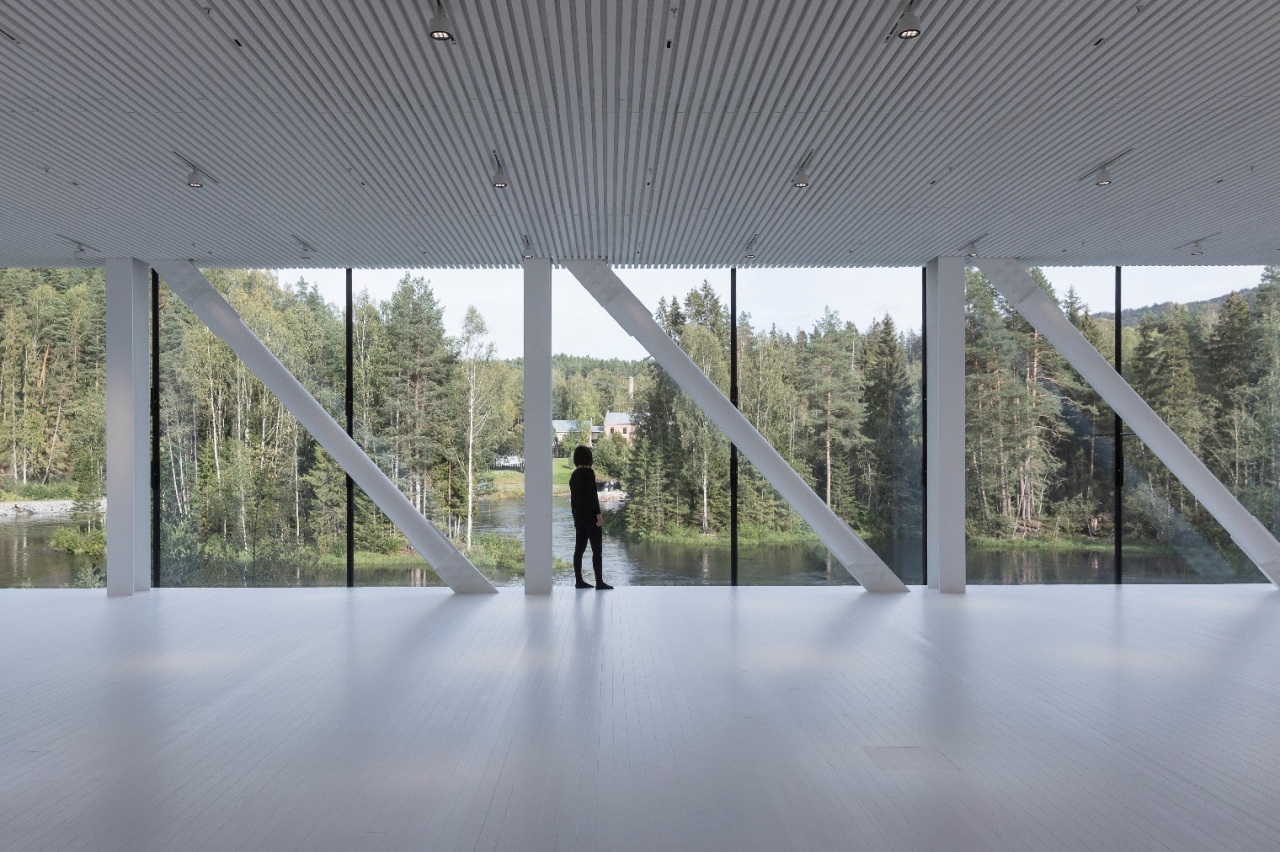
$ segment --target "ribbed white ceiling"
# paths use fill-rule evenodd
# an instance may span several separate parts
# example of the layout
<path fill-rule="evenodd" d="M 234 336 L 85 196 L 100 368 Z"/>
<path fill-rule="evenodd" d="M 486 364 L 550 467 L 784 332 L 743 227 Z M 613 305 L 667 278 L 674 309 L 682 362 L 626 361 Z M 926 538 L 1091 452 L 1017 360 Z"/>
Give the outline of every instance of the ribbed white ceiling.
<path fill-rule="evenodd" d="M 761 266 L 917 265 L 979 239 L 980 253 L 1055 265 L 1192 263 L 1188 244 L 1201 239 L 1204 263 L 1280 263 L 1280 4 L 1251 2 L 1071 0 L 918 0 L 925 33 L 913 42 L 885 39 L 900 7 L 892 0 L 635 0 L 477 0 L 448 3 L 458 40 L 442 45 L 427 38 L 430 0 L 213 0 L 213 6 L 171 0 L 5 0 L 0 15 L 0 266 L 72 264 L 76 240 L 89 245 L 88 257 L 195 258 L 205 265 L 303 266 L 301 240 L 314 247 L 314 266 L 500 266 L 518 263 L 524 233 L 539 256 L 605 258 L 618 265 L 747 266 L 742 250 L 755 233 Z M 1094 187 L 1093 169 L 1121 153 L 1107 189 Z M 504 191 L 489 186 L 496 149 L 512 182 Z M 191 191 L 184 157 L 217 181 Z M 796 166 L 812 150 L 807 190 L 790 186 Z"/>

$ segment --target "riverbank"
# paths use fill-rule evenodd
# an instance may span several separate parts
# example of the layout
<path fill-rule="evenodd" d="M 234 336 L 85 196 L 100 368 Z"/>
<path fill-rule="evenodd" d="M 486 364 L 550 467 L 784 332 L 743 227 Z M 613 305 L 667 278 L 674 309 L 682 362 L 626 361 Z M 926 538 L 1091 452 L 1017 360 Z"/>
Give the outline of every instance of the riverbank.
<path fill-rule="evenodd" d="M 481 492 L 479 500 L 508 501 L 524 499 L 524 475 L 522 471 L 500 470 L 492 472 L 492 480 L 488 488 Z M 552 497 L 566 497 L 570 494 L 568 481 L 573 469 L 568 459 L 553 459 Z M 598 491 L 600 502 L 612 505 L 626 501 L 627 495 L 625 491 L 618 490 Z"/>
<path fill-rule="evenodd" d="M 18 501 L 6 501 L 0 502 L 0 518 L 44 516 L 53 517 L 70 517 L 74 508 L 75 500 L 20 500 Z M 105 512 L 105 500 L 101 509 Z"/>

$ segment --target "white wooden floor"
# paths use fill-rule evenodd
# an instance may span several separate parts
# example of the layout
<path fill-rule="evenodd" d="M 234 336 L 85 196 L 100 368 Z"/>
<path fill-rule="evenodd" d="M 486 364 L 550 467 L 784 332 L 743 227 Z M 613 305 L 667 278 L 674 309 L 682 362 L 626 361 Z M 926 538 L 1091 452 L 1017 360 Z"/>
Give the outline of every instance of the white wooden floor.
<path fill-rule="evenodd" d="M 557 589 L 551 598 L 527 598 L 518 590 L 467 599 L 439 589 L 163 590 L 110 601 L 97 591 L 0 591 L 0 849 L 18 849 L 518 849 L 1280 849 L 1280 593 L 1269 585 L 1166 587 L 976 587 L 965 596 L 869 595 L 856 588 L 620 588 L 608 594 Z"/>

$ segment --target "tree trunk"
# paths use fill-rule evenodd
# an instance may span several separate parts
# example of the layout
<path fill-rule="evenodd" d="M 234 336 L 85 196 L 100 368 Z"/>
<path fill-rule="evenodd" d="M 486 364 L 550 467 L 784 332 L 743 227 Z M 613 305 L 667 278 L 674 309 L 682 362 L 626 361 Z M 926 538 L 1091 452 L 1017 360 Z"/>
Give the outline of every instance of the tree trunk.
<path fill-rule="evenodd" d="M 466 506 L 466 550 L 470 554 L 472 543 L 474 484 L 473 465 L 475 430 L 476 378 L 473 364 L 470 375 L 471 378 L 468 399 L 467 465 L 466 474 L 467 481 Z"/>
<path fill-rule="evenodd" d="M 704 535 L 709 533 L 709 504 L 708 493 L 709 489 L 708 484 L 709 476 L 708 472 L 709 464 L 709 451 L 704 448 L 703 454 L 702 477 L 702 518 L 701 527 Z"/>
<path fill-rule="evenodd" d="M 832 477 L 831 428 L 832 392 L 828 391 L 826 397 L 825 453 L 826 475 L 826 505 L 831 506 Z"/>

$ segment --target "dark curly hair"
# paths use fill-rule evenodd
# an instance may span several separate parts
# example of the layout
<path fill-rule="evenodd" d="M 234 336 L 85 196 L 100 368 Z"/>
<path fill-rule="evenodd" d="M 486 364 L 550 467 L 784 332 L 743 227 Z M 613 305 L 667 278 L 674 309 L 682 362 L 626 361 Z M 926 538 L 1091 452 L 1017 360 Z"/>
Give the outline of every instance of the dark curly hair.
<path fill-rule="evenodd" d="M 592 450 L 586 446 L 577 446 L 573 453 L 573 462 L 575 466 L 585 466 L 590 467 L 593 463 L 593 457 Z"/>

